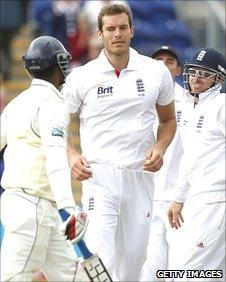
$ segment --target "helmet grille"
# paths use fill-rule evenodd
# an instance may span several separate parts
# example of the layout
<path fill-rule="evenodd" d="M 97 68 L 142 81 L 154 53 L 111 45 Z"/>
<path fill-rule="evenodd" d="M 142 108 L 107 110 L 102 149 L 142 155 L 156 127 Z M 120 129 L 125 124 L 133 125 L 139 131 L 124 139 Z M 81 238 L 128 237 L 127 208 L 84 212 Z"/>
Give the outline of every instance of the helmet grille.
<path fill-rule="evenodd" d="M 65 77 L 66 77 L 68 73 L 69 65 L 71 59 L 71 55 L 68 53 L 58 53 L 57 56 L 57 61 L 58 65 L 60 68 L 64 76 Z"/>

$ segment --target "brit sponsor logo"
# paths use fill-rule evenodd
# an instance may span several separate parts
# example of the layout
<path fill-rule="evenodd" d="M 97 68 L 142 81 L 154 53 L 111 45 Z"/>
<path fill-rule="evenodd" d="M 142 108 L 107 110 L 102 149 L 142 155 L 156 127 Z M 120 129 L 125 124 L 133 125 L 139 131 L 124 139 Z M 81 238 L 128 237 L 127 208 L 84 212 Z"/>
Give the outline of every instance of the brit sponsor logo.
<path fill-rule="evenodd" d="M 113 95 L 113 86 L 99 86 L 97 90 L 97 98 L 109 97 Z"/>

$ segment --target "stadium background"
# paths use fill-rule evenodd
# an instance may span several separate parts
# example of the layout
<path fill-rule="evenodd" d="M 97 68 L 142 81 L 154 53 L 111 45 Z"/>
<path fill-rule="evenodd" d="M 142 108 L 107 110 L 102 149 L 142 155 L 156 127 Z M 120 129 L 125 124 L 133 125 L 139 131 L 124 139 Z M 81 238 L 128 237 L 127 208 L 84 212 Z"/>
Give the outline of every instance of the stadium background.
<path fill-rule="evenodd" d="M 160 1 L 150 0 L 105 1 L 69 0 L 1 0 L 1 70 L 0 74 L 1 78 L 1 110 L 12 99 L 22 91 L 29 86 L 29 79 L 21 63 L 21 58 L 32 39 L 37 36 L 42 35 L 51 35 L 56 37 L 63 42 L 72 53 L 73 57 L 72 65 L 80 65 L 97 55 L 101 47 L 101 43 L 96 36 L 96 25 L 95 20 L 100 8 L 108 2 L 123 2 L 130 6 L 133 13 L 135 30 L 135 35 L 132 41 L 132 46 L 145 55 L 151 55 L 155 48 L 161 45 L 171 45 L 178 51 L 182 64 L 197 48 L 206 47 L 213 47 L 220 51 L 225 55 L 225 10 L 226 6 L 224 0 L 212 0 L 208 1 L 188 0 L 164 0 Z M 76 146 L 79 150 L 79 138 L 78 126 L 79 120 L 75 117 L 72 130 Z M 73 181 L 73 190 L 76 201 L 80 204 L 81 192 L 81 186 L 79 182 Z M 178 82 L 182 85 L 182 76 L 178 78 Z"/>

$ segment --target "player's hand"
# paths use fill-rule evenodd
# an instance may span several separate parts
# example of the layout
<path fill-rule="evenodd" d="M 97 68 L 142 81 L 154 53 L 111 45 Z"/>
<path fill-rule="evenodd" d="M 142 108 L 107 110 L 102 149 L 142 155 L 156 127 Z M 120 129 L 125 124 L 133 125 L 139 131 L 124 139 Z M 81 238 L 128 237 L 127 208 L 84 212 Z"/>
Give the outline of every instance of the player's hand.
<path fill-rule="evenodd" d="M 159 170 L 163 164 L 163 154 L 162 150 L 158 149 L 154 147 L 152 148 L 150 148 L 146 153 L 146 160 L 143 168 L 144 170 L 154 172 Z"/>
<path fill-rule="evenodd" d="M 61 229 L 64 233 L 66 237 L 70 240 L 72 244 L 76 243 L 82 239 L 85 233 L 87 227 L 88 221 L 87 214 L 80 209 L 80 208 L 77 207 L 73 209 L 61 209 L 60 208 L 59 213 L 63 222 Z"/>
<path fill-rule="evenodd" d="M 182 214 L 183 203 L 181 203 L 173 201 L 170 205 L 168 209 L 168 219 L 170 224 L 172 228 L 178 229 L 184 221 Z"/>
<path fill-rule="evenodd" d="M 76 180 L 82 181 L 92 177 L 92 171 L 90 170 L 90 166 L 88 162 L 82 155 L 77 154 L 72 156 L 71 156 L 69 160 L 69 164 L 73 178 Z"/>

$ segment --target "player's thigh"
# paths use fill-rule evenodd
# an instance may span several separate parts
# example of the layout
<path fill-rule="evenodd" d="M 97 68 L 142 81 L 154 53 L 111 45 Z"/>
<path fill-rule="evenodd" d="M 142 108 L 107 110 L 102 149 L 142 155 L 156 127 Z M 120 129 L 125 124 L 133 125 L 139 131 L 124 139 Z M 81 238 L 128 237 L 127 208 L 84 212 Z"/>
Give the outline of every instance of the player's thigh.
<path fill-rule="evenodd" d="M 123 172 L 122 199 L 120 207 L 120 213 L 118 233 L 118 240 L 123 242 L 124 250 L 127 251 L 131 251 L 132 248 L 134 253 L 146 253 L 146 249 L 148 241 L 151 220 L 152 212 L 152 195 L 153 183 L 152 176 L 142 172 L 136 171 L 124 170 Z"/>
<path fill-rule="evenodd" d="M 110 272 L 113 267 L 115 259 L 115 239 L 116 231 L 118 226 L 119 210 L 119 197 L 113 193 L 109 193 L 109 187 L 104 186 L 104 183 L 100 184 L 86 183 L 83 188 L 83 201 L 82 201 L 84 210 L 88 213 L 89 223 L 85 234 L 85 238 L 87 245 L 92 252 L 96 253 L 97 251 L 107 268 Z"/>
<path fill-rule="evenodd" d="M 93 177 L 88 181 L 83 181 L 83 193 L 82 200 L 83 208 L 87 213 L 89 218 L 89 222 L 85 236 L 87 239 L 88 246 L 90 241 L 93 241 L 93 244 L 101 246 L 102 242 L 107 245 L 112 244 L 114 240 L 115 234 L 117 228 L 120 205 L 121 195 L 121 171 L 112 167 L 108 165 L 101 164 L 92 165 Z M 92 252 L 92 246 L 91 249 Z"/>
<path fill-rule="evenodd" d="M 2 205 L 1 210 L 1 219 L 5 228 L 1 253 L 2 258 L 1 261 L 1 269 L 3 277 L 8 279 L 18 273 L 25 272 L 35 271 L 43 265 L 50 235 L 50 227 L 41 227 L 39 224 L 39 220 L 42 216 L 42 209 L 40 199 L 32 196 L 23 195 L 23 193 L 9 193 L 6 191 L 2 197 L 1 202 Z"/>
<path fill-rule="evenodd" d="M 152 209 L 152 195 L 153 181 L 151 175 L 139 171 L 127 170 L 123 170 L 122 189 L 122 199 L 120 207 L 120 213 L 116 239 L 116 277 L 121 281 L 138 281 L 139 275 L 146 256 L 146 250 L 148 242 Z"/>

